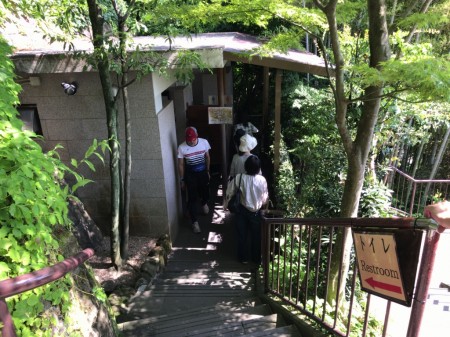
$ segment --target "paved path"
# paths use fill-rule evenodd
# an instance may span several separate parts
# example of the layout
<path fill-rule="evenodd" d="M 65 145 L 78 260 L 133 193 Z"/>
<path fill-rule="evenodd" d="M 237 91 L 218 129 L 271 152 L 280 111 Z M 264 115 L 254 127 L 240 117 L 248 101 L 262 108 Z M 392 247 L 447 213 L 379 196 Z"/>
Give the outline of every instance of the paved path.
<path fill-rule="evenodd" d="M 428 299 L 426 304 L 419 337 L 450 337 L 450 289 L 441 287 L 441 283 L 450 284 L 450 230 L 441 234 L 435 260 L 434 268 L 430 286 Z M 391 337 L 401 337 L 406 336 L 411 308 L 406 307 L 392 302 L 391 307 L 391 313 L 386 336 Z M 372 296 L 372 305 L 380 311 L 379 316 L 382 321 L 387 301 L 376 296 Z"/>

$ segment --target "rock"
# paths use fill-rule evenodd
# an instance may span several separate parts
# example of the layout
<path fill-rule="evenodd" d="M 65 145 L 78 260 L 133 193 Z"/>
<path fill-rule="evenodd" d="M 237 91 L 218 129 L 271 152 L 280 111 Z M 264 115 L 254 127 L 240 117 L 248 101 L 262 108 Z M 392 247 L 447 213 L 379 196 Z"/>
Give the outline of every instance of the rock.
<path fill-rule="evenodd" d="M 101 285 L 103 288 L 106 294 L 110 294 L 115 290 L 116 286 L 115 282 L 112 280 L 105 280 Z"/>
<path fill-rule="evenodd" d="M 144 277 L 140 277 L 142 278 L 139 278 L 135 285 L 135 289 L 138 289 L 139 292 L 139 288 L 143 287 L 142 286 L 146 287 L 148 283 L 148 282 Z"/>
<path fill-rule="evenodd" d="M 62 316 L 56 307 L 46 308 L 50 319 L 55 320 L 52 336 L 68 336 L 69 332 L 75 335 L 85 337 L 113 337 L 117 335 L 117 327 L 115 319 L 109 314 L 107 305 L 101 300 L 96 298 L 94 288 L 101 288 L 100 284 L 96 281 L 93 270 L 88 264 L 84 263 L 67 275 L 72 279 L 73 285 L 69 293 L 71 305 L 70 310 L 70 320 L 66 321 L 62 320 Z M 68 230 L 58 232 L 57 238 L 62 249 L 62 254 L 67 258 L 81 251 L 76 237 Z"/>
<path fill-rule="evenodd" d="M 84 205 L 79 201 L 70 198 L 69 203 L 69 212 L 68 214 L 69 218 L 73 223 L 73 234 L 77 239 L 79 245 L 82 249 L 89 248 L 93 248 L 96 252 L 102 246 L 103 236 L 100 230 L 84 208 Z"/>
<path fill-rule="evenodd" d="M 158 273 L 160 269 L 159 260 L 155 263 L 155 260 L 151 261 L 147 261 L 143 263 L 140 269 L 141 273 L 145 273 L 149 275 L 151 275 L 152 278 Z"/>
<path fill-rule="evenodd" d="M 117 316 L 125 314 L 128 310 L 127 305 L 129 298 L 133 296 L 135 294 L 135 290 L 133 288 L 129 287 L 122 287 L 117 289 L 112 293 L 110 295 L 108 298 L 109 302 L 111 305 L 115 316 Z"/>

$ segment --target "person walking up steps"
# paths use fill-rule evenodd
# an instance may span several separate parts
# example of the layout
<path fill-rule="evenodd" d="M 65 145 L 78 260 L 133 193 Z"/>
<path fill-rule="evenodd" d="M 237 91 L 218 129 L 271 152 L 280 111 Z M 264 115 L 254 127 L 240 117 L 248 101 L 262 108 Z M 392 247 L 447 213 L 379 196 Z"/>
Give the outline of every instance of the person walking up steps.
<path fill-rule="evenodd" d="M 251 250 L 251 261 L 257 265 L 261 264 L 261 209 L 268 201 L 268 189 L 266 179 L 260 174 L 261 170 L 261 164 L 259 159 L 256 155 L 252 155 L 247 158 L 244 165 L 246 173 L 237 174 L 235 178 L 228 183 L 228 187 L 226 192 L 227 208 L 228 202 L 239 188 L 241 195 L 239 209 L 235 214 L 235 222 L 237 242 L 238 258 L 241 263 L 247 264 L 249 260 L 247 242 L 248 235 L 250 232 Z"/>
<path fill-rule="evenodd" d="M 193 233 L 200 233 L 201 231 L 197 218 L 197 203 L 199 195 L 204 215 L 209 213 L 208 201 L 209 201 L 210 161 L 209 151 L 211 148 L 209 142 L 205 139 L 198 137 L 197 130 L 193 127 L 187 127 L 185 133 L 185 141 L 178 146 L 178 167 L 182 191 L 187 189 L 187 205 L 192 224 Z"/>

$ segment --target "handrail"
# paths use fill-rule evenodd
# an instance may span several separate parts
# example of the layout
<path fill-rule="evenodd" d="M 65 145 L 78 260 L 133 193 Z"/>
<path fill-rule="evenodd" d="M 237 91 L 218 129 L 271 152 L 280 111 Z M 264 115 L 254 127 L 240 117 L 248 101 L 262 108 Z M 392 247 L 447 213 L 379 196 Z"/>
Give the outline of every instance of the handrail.
<path fill-rule="evenodd" d="M 335 227 L 347 228 L 391 230 L 414 230 L 423 231 L 427 233 L 423 243 L 422 257 L 418 266 L 418 275 L 420 275 L 414 297 L 407 335 L 409 337 L 416 336 L 419 331 L 429 287 L 435 255 L 440 235 L 436 230 L 439 226 L 434 220 L 425 218 L 303 218 L 281 218 L 267 217 L 263 215 L 262 237 L 263 279 L 265 291 L 274 295 L 287 304 L 292 305 L 330 331 L 339 336 L 348 336 L 349 331 L 349 324 L 347 328 L 347 334 L 339 332 L 336 328 L 337 310 L 334 323 L 329 324 L 325 322 L 325 305 L 322 316 L 316 314 L 313 306 L 312 313 L 305 309 L 308 296 L 308 283 L 304 284 L 300 276 L 300 271 L 294 268 L 284 266 L 284 269 L 289 268 L 288 273 L 282 272 L 282 276 L 278 275 L 280 269 L 271 265 L 275 255 L 282 255 L 282 263 L 292 263 L 298 267 L 303 264 L 307 274 L 315 267 L 309 267 L 310 258 L 309 254 L 311 242 L 300 233 L 296 239 L 295 244 L 299 252 L 302 241 L 308 246 L 305 253 L 300 253 L 294 258 L 292 254 L 294 240 L 286 243 L 289 247 L 276 236 L 274 231 L 279 230 L 277 235 L 294 237 L 294 227 L 299 225 L 299 228 L 312 227 L 317 227 L 321 234 L 321 228 L 330 227 L 329 237 L 332 238 Z M 289 287 L 288 295 L 283 295 L 284 289 L 280 292 L 278 286 Z M 328 254 L 332 254 L 333 244 L 331 238 L 327 244 L 329 250 Z M 352 294 L 355 286 L 356 272 L 352 275 Z M 295 284 L 299 287 L 296 291 L 296 295 L 292 296 L 292 288 Z M 323 272 L 326 276 L 329 272 L 330 267 L 328 263 Z M 276 279 L 280 277 L 294 277 L 287 282 L 283 279 Z M 276 280 L 271 284 L 269 277 L 270 272 Z M 315 251 L 320 252 L 321 246 L 320 240 Z M 317 272 L 315 282 L 315 291 L 317 291 Z M 364 325 L 368 323 L 367 310 Z M 302 263 L 301 256 L 307 260 Z M 390 309 L 386 309 L 387 317 Z M 383 337 L 387 331 L 383 329 Z M 367 300 L 370 301 L 370 294 Z"/>
<path fill-rule="evenodd" d="M 415 218 L 411 217 L 391 218 L 276 218 L 270 217 L 272 218 L 264 218 L 264 222 L 268 223 L 272 223 L 276 222 L 278 224 L 292 223 L 308 225 L 312 224 L 317 225 L 333 227 L 356 227 L 379 228 L 415 229 L 436 230 L 439 225 L 434 220 L 427 218 Z"/>
<path fill-rule="evenodd" d="M 3 322 L 2 335 L 4 337 L 16 337 L 14 326 L 9 312 L 6 303 L 5 299 L 12 296 L 34 289 L 56 280 L 64 276 L 76 268 L 94 255 L 94 250 L 90 248 L 87 248 L 73 256 L 66 259 L 52 266 L 46 267 L 42 269 L 6 280 L 0 281 L 0 322 Z"/>
<path fill-rule="evenodd" d="M 401 175 L 407 178 L 411 181 L 415 183 L 449 183 L 450 181 L 450 180 L 446 179 L 416 179 L 407 174 L 395 167 L 391 166 L 390 168 L 392 169 Z"/>

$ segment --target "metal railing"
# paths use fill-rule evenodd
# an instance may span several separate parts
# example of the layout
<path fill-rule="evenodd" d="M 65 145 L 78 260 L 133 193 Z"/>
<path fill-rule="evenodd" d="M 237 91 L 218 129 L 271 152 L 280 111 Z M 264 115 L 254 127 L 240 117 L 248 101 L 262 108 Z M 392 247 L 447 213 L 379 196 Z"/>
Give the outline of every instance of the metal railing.
<path fill-rule="evenodd" d="M 426 205 L 439 200 L 445 200 L 449 198 L 450 194 L 450 180 L 436 179 L 416 179 L 403 172 L 395 167 L 391 167 L 385 179 L 387 185 L 393 192 L 391 206 L 401 213 L 411 216 L 415 214 L 422 214 L 423 209 Z"/>
<path fill-rule="evenodd" d="M 10 279 L 0 281 L 0 322 L 4 323 L 0 335 L 4 337 L 15 337 L 16 335 L 14 325 L 6 303 L 6 298 L 34 289 L 56 280 L 64 276 L 76 268 L 94 255 L 94 250 L 90 248 L 87 248 L 77 254 L 49 267 Z"/>
<path fill-rule="evenodd" d="M 408 337 L 418 336 L 428 291 L 435 254 L 440 234 L 435 230 L 437 226 L 434 221 L 427 219 L 399 218 L 393 219 L 345 218 L 323 219 L 305 219 L 269 218 L 265 217 L 263 223 L 263 276 L 265 291 L 278 298 L 285 305 L 316 322 L 320 327 L 336 336 L 386 336 L 391 308 L 391 300 L 385 301 L 384 317 L 380 316 L 380 307 L 372 308 L 371 295 L 375 305 L 380 298 L 361 290 L 361 282 L 358 277 L 357 262 L 353 252 L 345 284 L 344 298 L 339 298 L 339 292 L 330 305 L 327 301 L 329 284 L 331 276 L 331 260 L 335 250 L 337 233 L 346 229 L 373 229 L 377 231 L 392 230 L 414 230 L 425 234 L 419 242 L 422 246 L 418 270 L 413 297 L 408 331 L 404 334 Z M 339 276 L 342 270 L 342 255 L 339 267 Z"/>

